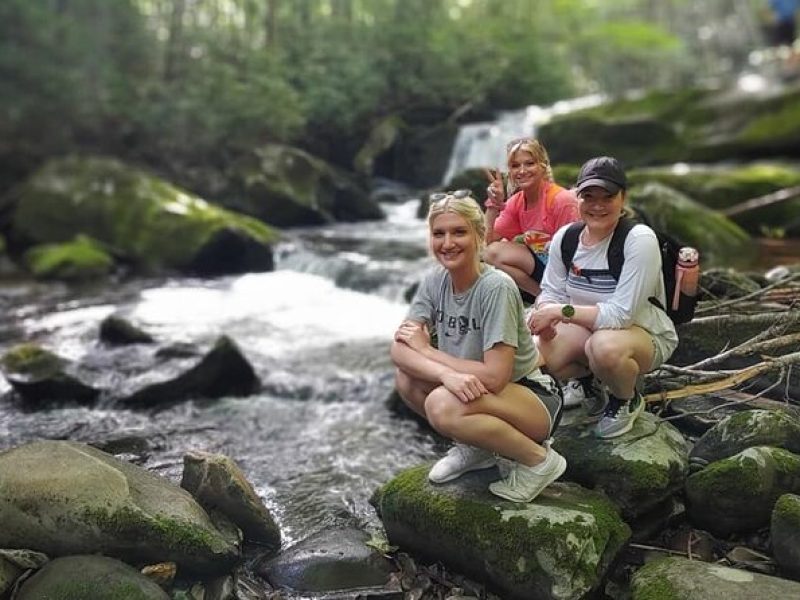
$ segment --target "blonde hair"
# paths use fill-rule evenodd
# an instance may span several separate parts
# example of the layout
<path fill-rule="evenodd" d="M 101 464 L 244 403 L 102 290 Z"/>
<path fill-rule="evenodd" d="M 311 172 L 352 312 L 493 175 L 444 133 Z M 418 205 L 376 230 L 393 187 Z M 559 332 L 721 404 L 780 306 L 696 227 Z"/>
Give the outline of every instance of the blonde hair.
<path fill-rule="evenodd" d="M 475 234 L 478 254 L 479 255 L 485 244 L 486 232 L 486 227 L 484 219 L 484 214 L 476 200 L 470 195 L 456 195 L 452 192 L 448 192 L 443 199 L 431 201 L 429 208 L 427 219 L 429 230 L 432 228 L 432 224 L 436 217 L 446 213 L 453 213 L 458 215 L 465 219 L 469 226 Z"/>
<path fill-rule="evenodd" d="M 514 140 L 507 145 L 507 163 L 509 166 L 513 156 L 520 151 L 524 151 L 529 152 L 537 163 L 543 166 L 545 172 L 543 177 L 549 181 L 553 181 L 553 174 L 548 153 L 544 147 L 537 139 L 531 138 L 525 138 Z"/>

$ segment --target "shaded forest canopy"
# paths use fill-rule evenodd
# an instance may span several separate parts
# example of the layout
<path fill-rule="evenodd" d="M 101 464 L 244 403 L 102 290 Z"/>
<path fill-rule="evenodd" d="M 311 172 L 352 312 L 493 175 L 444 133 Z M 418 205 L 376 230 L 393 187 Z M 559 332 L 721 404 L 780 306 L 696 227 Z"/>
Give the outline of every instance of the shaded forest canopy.
<path fill-rule="evenodd" d="M 594 90 L 614 94 L 630 89 L 698 84 L 741 62 L 759 34 L 752 0 L 619 0 L 613 3 L 594 0 L 98 0 L 4 0 L 0 7 L 0 188 L 6 188 L 48 157 L 74 151 L 101 152 L 175 172 L 201 165 L 223 166 L 240 153 L 266 142 L 288 142 L 348 168 L 373 127 L 387 116 L 398 115 L 410 126 L 429 126 L 449 118 L 476 119 L 498 109 L 545 103 Z"/>

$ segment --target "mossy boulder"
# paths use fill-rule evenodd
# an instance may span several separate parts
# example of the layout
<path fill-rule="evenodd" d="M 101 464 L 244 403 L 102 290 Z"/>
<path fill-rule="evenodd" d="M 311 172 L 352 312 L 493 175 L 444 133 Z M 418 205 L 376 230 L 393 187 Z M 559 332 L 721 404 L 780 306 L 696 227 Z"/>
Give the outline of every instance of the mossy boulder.
<path fill-rule="evenodd" d="M 11 589 L 16 581 L 23 572 L 22 568 L 0 556 L 0 597 L 5 597 L 7 592 Z"/>
<path fill-rule="evenodd" d="M 758 410 L 747 410 L 728 416 L 705 433 L 695 444 L 689 457 L 692 463 L 705 465 L 734 455 L 748 448 L 756 446 L 770 446 L 784 449 L 800 455 L 800 419 L 780 411 Z"/>
<path fill-rule="evenodd" d="M 690 161 L 711 161 L 768 157 L 796 156 L 800 153 L 796 141 L 800 135 L 800 89 L 779 90 L 769 96 L 755 96 L 743 93 L 722 93 L 718 90 L 691 89 L 674 92 L 655 91 L 637 98 L 622 99 L 556 117 L 540 127 L 538 137 L 545 145 L 554 164 L 565 163 L 580 164 L 595 155 L 614 155 L 628 167 Z"/>
<path fill-rule="evenodd" d="M 21 251 L 35 245 L 63 243 L 73 239 L 77 231 L 96 240 L 115 257 L 144 271 L 173 270 L 207 275 L 273 269 L 271 245 L 278 240 L 277 233 L 259 221 L 209 204 L 203 200 L 154 176 L 110 158 L 74 156 L 50 161 L 12 192 L 14 208 L 10 226 L 10 242 Z"/>
<path fill-rule="evenodd" d="M 380 121 L 372 127 L 366 140 L 355 156 L 353 162 L 355 171 L 363 176 L 369 177 L 373 175 L 377 159 L 384 153 L 396 144 L 405 126 L 404 120 L 397 114 L 392 114 L 380 120 Z"/>
<path fill-rule="evenodd" d="M 670 557 L 653 561 L 645 565 L 634 574 L 631 580 L 631 600 L 754 600 L 786 600 L 790 598 L 800 597 L 800 584 L 775 577 L 727 567 L 714 563 L 710 563 L 679 557 Z"/>
<path fill-rule="evenodd" d="M 16 600 L 169 600 L 170 596 L 154 582 L 128 564 L 105 556 L 79 555 L 59 558 L 52 561 L 24 582 L 16 596 Z"/>
<path fill-rule="evenodd" d="M 774 558 L 784 572 L 793 578 L 800 579 L 800 495 L 794 494 L 783 494 L 777 501 L 772 512 L 770 528 L 772 547 Z"/>
<path fill-rule="evenodd" d="M 207 513 L 187 492 L 168 480 L 89 446 L 76 442 L 40 441 L 2 452 L 0 459 L 0 547 L 33 549 L 55 557 L 75 554 L 98 553 L 118 558 L 127 562 L 155 563 L 172 561 L 188 571 L 209 574 L 225 573 L 239 561 L 239 549 L 213 525 Z"/>
<path fill-rule="evenodd" d="M 703 265 L 725 264 L 756 256 L 754 244 L 747 233 L 732 221 L 686 196 L 661 184 L 654 183 L 630 189 L 630 201 L 633 208 L 642 208 L 654 228 L 668 233 L 677 239 L 700 250 Z"/>
<path fill-rule="evenodd" d="M 620 518 L 617 509 L 604 495 L 570 483 L 556 483 L 548 487 L 532 503 L 518 504 L 501 500 L 488 492 L 488 484 L 500 476 L 496 469 L 470 473 L 446 485 L 432 485 L 426 478 L 431 465 L 422 465 L 402 472 L 376 492 L 373 500 L 391 543 L 412 554 L 432 562 L 439 561 L 451 569 L 484 582 L 508 599 L 526 599 L 585 598 L 598 587 L 609 567 L 630 536 L 630 530 Z"/>
<path fill-rule="evenodd" d="M 686 490 L 689 517 L 696 526 L 706 529 L 719 536 L 725 536 L 735 533 L 747 533 L 767 525 L 775 503 L 783 493 L 800 493 L 800 456 L 783 449 L 760 446 L 749 448 L 732 456 L 712 463 L 702 470 L 689 476 L 686 481 Z"/>
<path fill-rule="evenodd" d="M 28 270 L 38 279 L 52 279 L 70 281 L 86 281 L 103 277 L 109 273 L 115 264 L 113 259 L 98 242 L 84 235 L 79 235 L 68 242 L 38 245 L 32 247 L 25 252 L 23 262 Z"/>
<path fill-rule="evenodd" d="M 92 402 L 99 394 L 99 390 L 80 381 L 71 362 L 34 343 L 26 343 L 14 346 L 3 355 L 0 361 L 4 376 L 14 389 L 24 400 L 34 403 L 45 401 L 67 401 Z"/>
<path fill-rule="evenodd" d="M 257 149 L 250 155 L 231 167 L 231 178 L 238 189 L 225 203 L 231 208 L 275 226 L 288 226 L 311 225 L 342 221 L 380 220 L 384 215 L 379 206 L 370 199 L 365 188 L 348 174 L 335 168 L 317 157 L 297 148 L 276 144 L 268 144 Z"/>
<path fill-rule="evenodd" d="M 582 421 L 560 427 L 556 433 L 554 447 L 568 460 L 567 478 L 588 487 L 602 489 L 621 509 L 626 519 L 634 519 L 657 507 L 683 487 L 688 470 L 689 444 L 675 427 L 648 413 L 644 413 L 636 421 L 632 430 L 622 436 L 607 440 L 598 440 L 594 434 L 593 423 Z"/>
<path fill-rule="evenodd" d="M 776 162 L 760 162 L 752 164 L 712 166 L 694 165 L 685 169 L 677 169 L 660 167 L 632 170 L 628 176 L 632 185 L 641 185 L 653 182 L 661 183 L 680 192 L 711 209 L 722 210 L 781 189 L 800 185 L 800 174 L 793 165 Z M 787 227 L 800 213 L 800 199 L 796 198 L 755 208 L 731 217 L 734 222 L 750 234 L 760 235 Z"/>
<path fill-rule="evenodd" d="M 192 494 L 204 508 L 221 512 L 241 529 L 245 540 L 258 543 L 273 551 L 279 549 L 281 541 L 280 531 L 272 516 L 252 486 L 236 463 L 227 456 L 194 450 L 184 455 L 184 465 L 181 486 Z"/>

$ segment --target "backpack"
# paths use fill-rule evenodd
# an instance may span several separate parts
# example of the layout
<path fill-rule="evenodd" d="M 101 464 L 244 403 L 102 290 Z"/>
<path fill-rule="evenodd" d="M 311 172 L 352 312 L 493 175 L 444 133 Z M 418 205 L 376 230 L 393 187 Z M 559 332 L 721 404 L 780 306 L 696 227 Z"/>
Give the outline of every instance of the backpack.
<path fill-rule="evenodd" d="M 652 228 L 657 238 L 662 261 L 662 273 L 668 306 L 663 306 L 659 299 L 654 296 L 647 298 L 650 302 L 665 312 L 675 324 L 687 323 L 693 319 L 697 300 L 696 296 L 689 296 L 680 291 L 677 309 L 668 300 L 674 296 L 676 285 L 676 270 L 678 263 L 679 250 L 684 246 L 667 234 Z M 622 217 L 613 233 L 607 252 L 607 259 L 610 273 L 617 282 L 619 279 L 624 261 L 624 243 L 629 232 L 637 223 L 626 217 Z M 561 240 L 561 254 L 564 265 L 568 272 L 573 269 L 573 259 L 577 249 L 579 236 L 584 227 L 584 222 L 575 222 L 569 226 Z"/>

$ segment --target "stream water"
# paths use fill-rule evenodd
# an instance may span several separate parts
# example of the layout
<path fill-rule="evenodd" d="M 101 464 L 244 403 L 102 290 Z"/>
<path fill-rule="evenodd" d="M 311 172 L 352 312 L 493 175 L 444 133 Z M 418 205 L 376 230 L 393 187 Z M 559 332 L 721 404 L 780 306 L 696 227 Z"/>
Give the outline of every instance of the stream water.
<path fill-rule="evenodd" d="M 368 500 L 373 490 L 404 468 L 432 458 L 441 451 L 436 440 L 415 423 L 395 415 L 385 403 L 393 387 L 393 374 L 387 351 L 393 331 L 407 310 L 402 295 L 427 262 L 424 222 L 414 217 L 418 201 L 386 206 L 387 222 L 293 230 L 276 251 L 278 267 L 274 272 L 206 280 L 189 279 L 139 280 L 119 285 L 78 291 L 55 285 L 5 287 L 0 325 L 0 352 L 18 341 L 36 341 L 67 358 L 91 365 L 95 380 L 106 389 L 124 389 L 144 377 L 117 358 L 117 351 L 98 342 L 98 324 L 110 313 L 122 314 L 158 338 L 157 346 L 140 346 L 139 353 L 154 353 L 158 347 L 178 342 L 194 344 L 204 350 L 222 333 L 234 338 L 263 381 L 263 392 L 249 397 L 180 403 L 154 412 L 123 409 L 106 400 L 92 407 L 65 405 L 30 410 L 10 398 L 8 384 L 0 378 L 0 449 L 39 439 L 64 439 L 98 442 L 129 435 L 143 437 L 151 444 L 144 466 L 178 482 L 184 453 L 193 448 L 230 455 L 241 467 L 278 520 L 286 545 L 330 526 L 350 524 L 370 529 L 379 525 Z M 146 375 L 155 380 L 162 375 L 157 370 Z"/>

